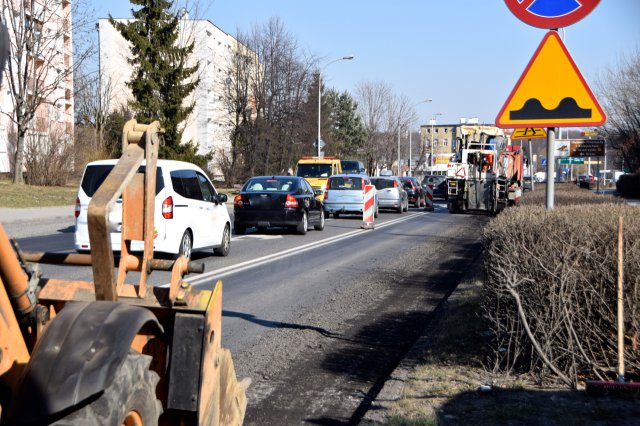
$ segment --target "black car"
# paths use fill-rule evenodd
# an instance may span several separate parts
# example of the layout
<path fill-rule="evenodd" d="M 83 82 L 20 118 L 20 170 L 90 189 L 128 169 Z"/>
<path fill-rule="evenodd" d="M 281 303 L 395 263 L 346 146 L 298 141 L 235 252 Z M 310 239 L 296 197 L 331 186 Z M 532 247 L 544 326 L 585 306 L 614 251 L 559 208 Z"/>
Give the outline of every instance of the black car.
<path fill-rule="evenodd" d="M 447 181 L 445 175 L 427 175 L 423 178 L 422 185 L 423 188 L 426 192 L 426 186 L 430 184 L 433 189 L 433 198 L 447 199 L 448 195 L 447 190 Z"/>
<path fill-rule="evenodd" d="M 412 204 L 416 207 L 421 207 L 425 205 L 425 194 L 424 190 L 417 179 L 412 176 L 401 176 L 400 179 L 407 194 L 408 198 L 408 202 Z"/>
<path fill-rule="evenodd" d="M 296 176 L 259 176 L 250 178 L 243 186 L 240 193 L 234 198 L 234 230 L 236 234 L 243 235 L 248 227 L 257 227 L 260 231 L 270 227 L 286 227 L 294 229 L 299 234 L 305 234 L 309 226 L 313 226 L 317 230 L 323 230 L 325 221 L 323 203 L 317 199 L 313 189 L 304 178 Z"/>

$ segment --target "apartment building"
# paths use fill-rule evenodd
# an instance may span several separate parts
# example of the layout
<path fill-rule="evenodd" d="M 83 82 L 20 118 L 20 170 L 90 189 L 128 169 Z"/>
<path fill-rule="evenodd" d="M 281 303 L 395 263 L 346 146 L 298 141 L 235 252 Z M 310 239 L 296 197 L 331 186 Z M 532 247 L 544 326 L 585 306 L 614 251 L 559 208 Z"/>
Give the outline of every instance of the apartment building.
<path fill-rule="evenodd" d="M 16 99 L 24 99 L 27 107 L 36 106 L 34 118 L 27 124 L 28 129 L 25 139 L 26 148 L 38 146 L 44 150 L 50 143 L 72 143 L 74 128 L 72 33 L 71 28 L 71 0 L 43 1 L 35 1 L 11 1 L 3 2 L 2 19 L 7 25 L 10 38 L 11 69 L 7 63 L 0 88 L 0 173 L 10 173 L 10 160 L 14 155 L 17 138 L 16 112 Z M 9 74 L 12 69 L 14 85 L 10 84 Z"/>
<path fill-rule="evenodd" d="M 234 53 L 238 48 L 243 48 L 234 37 L 224 32 L 208 20 L 192 20 L 185 16 L 180 20 L 179 30 L 181 39 L 194 42 L 194 50 L 189 61 L 189 65 L 199 64 L 198 75 L 201 82 L 186 102 L 195 102 L 194 110 L 184 124 L 182 143 L 192 141 L 198 148 L 198 152 L 204 154 L 212 152 L 216 154 L 221 151 L 228 155 L 231 147 L 230 134 L 232 127 L 232 116 L 225 105 L 223 96 L 228 66 Z M 127 60 L 131 54 L 129 44 L 107 19 L 100 19 L 98 23 L 100 51 L 100 72 L 102 85 L 109 84 L 111 95 L 108 110 L 113 111 L 127 106 L 132 97 L 131 90 L 126 86 L 134 70 Z M 210 167 L 217 179 L 223 178 L 221 172 L 215 168 L 215 160 Z M 125 19 L 117 21 L 129 21 Z"/>
<path fill-rule="evenodd" d="M 425 144 L 425 151 L 427 159 L 432 161 L 427 160 L 424 168 L 426 173 L 431 174 L 446 174 L 448 164 L 451 157 L 455 152 L 456 148 L 456 135 L 459 125 L 451 124 L 435 124 L 431 125 L 421 125 L 420 129 L 421 137 Z"/>

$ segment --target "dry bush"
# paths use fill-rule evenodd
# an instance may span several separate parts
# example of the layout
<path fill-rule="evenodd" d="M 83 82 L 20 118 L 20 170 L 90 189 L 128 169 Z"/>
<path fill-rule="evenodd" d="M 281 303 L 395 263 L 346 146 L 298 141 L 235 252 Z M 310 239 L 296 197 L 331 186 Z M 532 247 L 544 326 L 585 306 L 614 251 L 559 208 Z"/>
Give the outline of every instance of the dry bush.
<path fill-rule="evenodd" d="M 47 133 L 43 132 L 36 132 L 28 134 L 25 138 L 24 164 L 27 171 L 26 181 L 29 185 L 50 186 L 64 186 L 66 183 L 72 169 L 73 157 L 73 146 L 61 132 L 51 131 Z"/>
<path fill-rule="evenodd" d="M 623 201 L 619 198 L 608 194 L 595 194 L 590 190 L 578 187 L 575 183 L 561 183 L 553 185 L 555 189 L 554 206 L 561 206 L 583 204 L 600 204 L 619 203 Z M 535 191 L 526 191 L 521 200 L 520 205 L 527 206 L 546 206 L 546 183 L 535 183 Z"/>
<path fill-rule="evenodd" d="M 483 312 L 495 337 L 493 369 L 509 372 L 531 372 L 541 381 L 556 377 L 573 388 L 587 378 L 614 378 L 617 363 L 616 314 L 617 253 L 618 217 L 624 217 L 625 357 L 628 376 L 638 378 L 640 371 L 640 352 L 638 348 L 640 333 L 640 217 L 636 207 L 619 204 L 582 204 L 560 206 L 550 212 L 539 206 L 524 206 L 504 211 L 484 229 L 484 241 L 486 281 L 483 294 Z M 558 192 L 558 202 L 564 197 Z"/>

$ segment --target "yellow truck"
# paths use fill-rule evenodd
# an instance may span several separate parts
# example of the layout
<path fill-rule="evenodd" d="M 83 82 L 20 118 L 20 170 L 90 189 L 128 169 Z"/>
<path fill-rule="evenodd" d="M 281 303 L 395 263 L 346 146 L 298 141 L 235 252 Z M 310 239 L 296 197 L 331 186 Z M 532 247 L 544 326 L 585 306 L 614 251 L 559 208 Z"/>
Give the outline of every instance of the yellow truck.
<path fill-rule="evenodd" d="M 335 174 L 342 173 L 341 162 L 338 158 L 332 157 L 304 157 L 299 160 L 296 166 L 295 175 L 305 178 L 313 188 L 317 198 L 322 201 L 324 197 L 324 191 L 329 177 Z"/>

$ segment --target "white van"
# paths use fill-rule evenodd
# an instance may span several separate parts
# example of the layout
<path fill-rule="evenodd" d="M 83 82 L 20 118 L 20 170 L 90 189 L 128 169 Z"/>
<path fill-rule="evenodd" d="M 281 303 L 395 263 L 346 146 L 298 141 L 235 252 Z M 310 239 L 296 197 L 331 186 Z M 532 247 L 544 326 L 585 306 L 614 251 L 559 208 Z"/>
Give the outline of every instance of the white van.
<path fill-rule="evenodd" d="M 154 211 L 154 252 L 168 253 L 175 256 L 182 255 L 190 259 L 192 251 L 213 249 L 215 254 L 225 256 L 229 253 L 231 232 L 229 215 L 226 204 L 227 195 L 218 193 L 204 172 L 198 166 L 185 162 L 169 160 L 157 160 L 156 201 Z M 101 160 L 89 163 L 84 170 L 76 202 L 75 214 L 76 220 L 74 239 L 76 252 L 84 253 L 91 252 L 87 222 L 87 212 L 89 203 L 93 195 L 115 165 L 118 160 Z M 120 251 L 121 242 L 122 202 L 120 198 L 116 203 L 108 219 L 111 232 L 111 243 L 113 251 Z M 143 251 L 143 241 L 131 241 L 130 252 Z M 143 162 L 141 169 L 145 167 Z"/>

